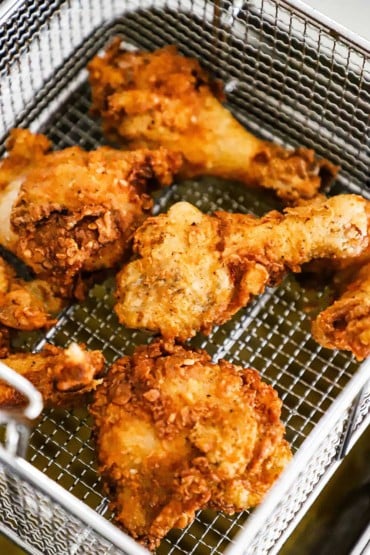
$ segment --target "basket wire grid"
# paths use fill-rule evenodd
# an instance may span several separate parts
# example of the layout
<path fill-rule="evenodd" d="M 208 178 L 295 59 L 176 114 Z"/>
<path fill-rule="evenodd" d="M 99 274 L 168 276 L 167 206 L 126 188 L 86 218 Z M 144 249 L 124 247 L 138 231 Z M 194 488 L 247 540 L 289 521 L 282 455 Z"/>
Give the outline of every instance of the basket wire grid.
<path fill-rule="evenodd" d="M 59 149 L 76 143 L 89 150 L 104 142 L 99 123 L 89 116 L 90 101 L 85 68 L 87 61 L 114 36 L 121 35 L 128 45 L 149 49 L 175 42 L 185 54 L 197 56 L 210 71 L 225 81 L 231 110 L 255 133 L 284 144 L 309 146 L 343 167 L 337 189 L 366 193 L 369 152 L 367 120 L 369 109 L 369 54 L 345 38 L 331 35 L 326 27 L 283 1 L 221 2 L 178 0 L 165 2 L 102 0 L 40 1 L 19 2 L 17 11 L 4 24 L 0 44 L 1 95 L 0 100 L 0 132 L 4 137 L 11 126 L 20 125 L 45 132 Z M 287 437 L 296 453 L 285 491 L 278 483 L 271 495 L 251 517 L 246 513 L 231 517 L 204 510 L 185 531 L 174 530 L 162 543 L 158 553 L 222 553 L 243 527 L 247 535 L 234 546 L 241 552 L 257 554 L 276 552 L 294 518 L 308 504 L 308 500 L 344 448 L 365 426 L 369 416 L 370 395 L 361 370 L 349 355 L 320 348 L 310 336 L 310 317 L 305 308 L 325 302 L 325 293 L 304 291 L 294 278 L 287 278 L 280 288 L 268 291 L 224 326 L 214 329 L 209 337 L 197 336 L 190 344 L 206 349 L 215 359 L 223 357 L 238 364 L 255 367 L 278 390 L 283 402 L 283 419 L 287 427 Z M 23 461 L 12 460 L 0 450 L 0 517 L 4 531 L 32 553 L 139 553 L 135 545 L 83 509 L 74 498 L 66 498 L 34 473 L 35 467 L 100 515 L 111 518 L 96 470 L 94 449 L 90 439 L 91 424 L 84 409 L 71 412 L 51 410 L 43 416 L 31 435 L 28 457 L 31 467 Z M 109 362 L 132 351 L 135 345 L 149 341 L 147 333 L 127 330 L 119 325 L 113 311 L 113 278 L 93 288 L 85 302 L 68 308 L 45 337 L 39 334 L 19 335 L 19 346 L 39 350 L 46 340 L 62 346 L 73 340 L 86 343 L 88 347 L 102 349 Z M 177 184 L 157 197 L 155 212 L 164 211 L 177 200 L 188 200 L 206 212 L 219 209 L 260 214 L 278 206 L 271 196 L 250 191 L 237 184 L 206 178 Z M 309 451 L 307 445 L 336 401 L 337 411 Z"/>

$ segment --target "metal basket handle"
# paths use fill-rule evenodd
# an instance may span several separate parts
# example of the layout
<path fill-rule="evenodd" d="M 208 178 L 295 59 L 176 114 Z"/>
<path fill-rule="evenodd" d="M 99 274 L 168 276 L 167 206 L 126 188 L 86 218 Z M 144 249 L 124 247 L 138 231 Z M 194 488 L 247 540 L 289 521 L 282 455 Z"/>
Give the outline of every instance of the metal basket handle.
<path fill-rule="evenodd" d="M 27 448 L 31 421 L 39 416 L 43 408 L 43 403 L 41 394 L 28 380 L 16 372 L 0 361 L 0 380 L 4 381 L 21 393 L 28 401 L 27 405 L 21 410 L 0 410 L 0 425 L 6 425 L 5 446 L 6 450 L 13 456 L 17 455 L 24 457 Z"/>

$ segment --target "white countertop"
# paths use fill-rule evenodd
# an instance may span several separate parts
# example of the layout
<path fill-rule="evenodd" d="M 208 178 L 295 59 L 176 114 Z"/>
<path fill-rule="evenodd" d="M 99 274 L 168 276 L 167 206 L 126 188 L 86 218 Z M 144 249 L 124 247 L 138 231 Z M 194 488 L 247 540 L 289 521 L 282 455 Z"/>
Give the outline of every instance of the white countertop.
<path fill-rule="evenodd" d="M 305 4 L 309 5 L 316 10 L 324 14 L 328 17 L 342 25 L 351 31 L 361 36 L 370 42 L 370 0 L 303 0 Z"/>

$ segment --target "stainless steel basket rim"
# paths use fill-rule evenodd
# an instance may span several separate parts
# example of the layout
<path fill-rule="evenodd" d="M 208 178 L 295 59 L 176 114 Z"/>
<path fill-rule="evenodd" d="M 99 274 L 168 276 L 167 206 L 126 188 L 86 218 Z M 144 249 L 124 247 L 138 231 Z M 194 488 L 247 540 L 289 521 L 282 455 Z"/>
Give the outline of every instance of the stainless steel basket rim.
<path fill-rule="evenodd" d="M 5 23 L 8 18 L 11 17 L 15 10 L 19 5 L 22 0 L 4 0 L 1 7 L 0 8 L 0 24 L 1 24 Z"/>
<path fill-rule="evenodd" d="M 19 476 L 25 479 L 28 483 L 32 483 L 34 487 L 52 499 L 69 512 L 87 525 L 92 528 L 118 548 L 127 553 L 132 553 L 136 555 L 147 555 L 148 551 L 139 544 L 128 535 L 120 530 L 110 522 L 88 506 L 83 502 L 21 457 L 14 457 L 7 452 L 1 445 L 0 448 L 0 460 L 9 470 L 16 471 Z"/>
<path fill-rule="evenodd" d="M 354 45 L 357 49 L 361 49 L 364 53 L 370 55 L 370 41 L 352 31 L 340 23 L 327 16 L 311 6 L 307 3 L 301 0 L 280 0 L 280 4 L 288 6 L 300 12 L 314 21 L 320 23 L 321 26 L 325 26 L 328 30 L 335 31 L 341 39 L 342 37 Z M 16 10 L 25 0 L 4 0 L 3 4 L 0 8 L 0 26 L 6 22 L 16 11 Z M 236 6 L 238 10 L 249 1 L 231 0 L 231 4 Z M 60 0 L 60 4 L 62 4 L 64 0 Z M 163 4 L 166 4 L 165 0 L 163 0 Z"/>
<path fill-rule="evenodd" d="M 225 551 L 226 555 L 241 555 L 254 539 L 256 531 L 263 525 L 267 514 L 271 514 L 286 492 L 302 471 L 302 465 L 321 443 L 327 429 L 333 426 L 340 416 L 342 412 L 355 398 L 369 379 L 370 369 L 370 357 L 362 363 L 357 372 L 338 396 L 295 454 L 292 460 L 264 499 L 263 503 L 252 512 L 243 528 L 235 537 Z M 143 555 L 149 552 L 128 535 L 84 503 L 21 457 L 14 457 L 0 445 L 0 460 L 7 468 L 11 469 L 32 484 L 40 491 L 48 496 L 69 512 L 100 534 L 118 548 L 132 555 Z M 370 414 L 365 419 L 366 423 L 370 423 Z"/>
<path fill-rule="evenodd" d="M 320 444 L 325 436 L 326 431 L 332 427 L 338 419 L 339 411 L 343 410 L 351 403 L 368 381 L 370 373 L 370 357 L 362 363 L 357 372 L 338 396 L 294 455 L 293 459 L 289 464 L 273 487 L 265 497 L 262 504 L 253 511 L 248 520 L 233 542 L 226 548 L 225 553 L 228 555 L 239 555 L 244 552 L 246 547 L 252 541 L 256 531 L 261 527 L 266 518 L 267 513 L 271 514 L 273 510 L 281 500 L 284 492 L 288 490 L 302 470 L 302 465 Z M 370 422 L 370 413 L 365 419 L 367 426 Z"/>

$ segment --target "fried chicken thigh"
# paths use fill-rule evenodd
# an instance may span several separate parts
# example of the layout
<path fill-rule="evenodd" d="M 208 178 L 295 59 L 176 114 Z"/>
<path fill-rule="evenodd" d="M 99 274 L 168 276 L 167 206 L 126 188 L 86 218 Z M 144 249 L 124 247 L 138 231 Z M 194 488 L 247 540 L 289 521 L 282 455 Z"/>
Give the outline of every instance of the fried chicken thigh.
<path fill-rule="evenodd" d="M 106 378 L 96 391 L 94 401 L 90 407 L 95 423 L 95 432 L 99 466 L 118 523 L 130 534 L 150 549 L 154 549 L 170 529 L 184 527 L 193 520 L 196 510 L 208 507 L 232 514 L 259 503 L 291 458 L 290 446 L 284 439 L 284 427 L 280 419 L 281 403 L 275 390 L 263 382 L 256 371 L 235 366 L 223 360 L 214 365 L 205 351 L 194 351 L 157 340 L 150 345 L 137 348 L 132 357 L 123 357 L 112 366 Z"/>
<path fill-rule="evenodd" d="M 46 345 L 40 353 L 21 353 L 11 354 L 1 360 L 5 364 L 26 378 L 41 392 L 44 403 L 47 407 L 64 406 L 72 406 L 82 400 L 84 394 L 94 390 L 101 380 L 97 379 L 104 369 L 105 359 L 100 351 L 87 351 L 83 346 L 73 343 L 66 350 L 52 345 Z M 24 397 L 12 387 L 0 381 L 0 408 L 20 406 L 25 403 Z"/>
<path fill-rule="evenodd" d="M 70 297 L 74 292 L 82 273 L 113 267 L 124 255 L 133 232 L 150 212 L 153 200 L 145 193 L 150 186 L 169 185 L 172 181 L 172 173 L 177 171 L 181 162 L 181 157 L 162 149 L 154 151 L 142 150 L 131 152 L 124 152 L 101 146 L 96 151 L 86 152 L 77 146 L 54 152 L 48 152 L 51 145 L 45 136 L 31 134 L 28 130 L 16 129 L 11 132 L 8 147 L 9 156 L 5 158 L 0 166 L 0 243 L 33 269 L 37 277 L 48 281 L 61 296 Z"/>
<path fill-rule="evenodd" d="M 182 56 L 173 45 L 151 53 L 120 50 L 120 40 L 115 40 L 103 57 L 96 56 L 88 66 L 92 91 L 93 111 L 101 116 L 106 136 L 134 148 L 156 148 L 162 146 L 183 154 L 186 163 L 181 167 L 181 177 L 192 177 L 205 174 L 240 181 L 246 184 L 274 190 L 278 196 L 287 201 L 294 201 L 298 198 L 311 198 L 331 181 L 338 168 L 327 161 L 317 159 L 313 151 L 305 148 L 289 150 L 256 137 L 245 129 L 222 104 L 224 100 L 221 84 L 212 80 L 195 59 Z"/>
<path fill-rule="evenodd" d="M 52 316 L 57 314 L 61 309 L 63 305 L 62 300 L 54 295 L 47 281 L 39 280 L 25 281 L 17 277 L 13 268 L 0 256 L 0 324 L 7 327 L 20 330 L 33 330 L 48 327 L 56 323 Z"/>
<path fill-rule="evenodd" d="M 340 195 L 321 202 L 286 210 L 282 213 L 274 211 L 260 219 L 247 215 L 217 212 L 213 215 L 206 215 L 190 204 L 183 202 L 173 205 L 167 214 L 149 218 L 137 231 L 134 238 L 134 251 L 137 257 L 124 267 L 117 277 L 116 305 L 115 310 L 121 323 L 131 328 L 142 328 L 161 333 L 164 338 L 184 340 L 194 335 L 198 331 L 208 333 L 214 325 L 223 323 L 249 302 L 251 296 L 262 293 L 267 285 L 277 284 L 287 270 L 299 271 L 301 264 L 315 258 L 352 256 L 359 253 L 367 244 L 367 223 L 364 199 L 355 195 Z"/>

